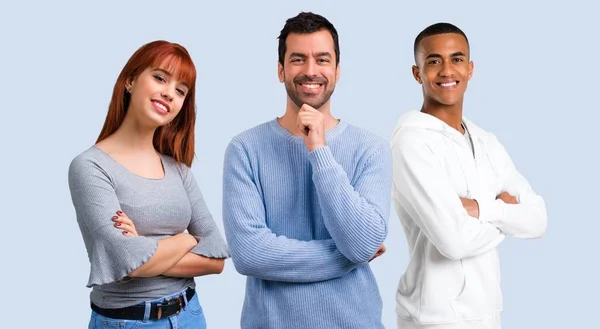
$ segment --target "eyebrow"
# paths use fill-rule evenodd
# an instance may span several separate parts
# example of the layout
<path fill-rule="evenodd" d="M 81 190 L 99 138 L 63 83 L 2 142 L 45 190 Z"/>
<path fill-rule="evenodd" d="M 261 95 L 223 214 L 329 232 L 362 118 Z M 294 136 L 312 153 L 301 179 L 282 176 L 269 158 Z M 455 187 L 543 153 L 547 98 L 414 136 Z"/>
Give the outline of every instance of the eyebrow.
<path fill-rule="evenodd" d="M 317 54 L 316 52 L 316 57 L 327 57 L 331 58 L 333 56 L 328 52 L 318 52 Z"/>
<path fill-rule="evenodd" d="M 164 74 L 169 76 L 170 77 L 173 75 L 169 72 L 163 69 L 159 68 L 155 68 L 154 71 L 158 71 L 163 73 Z"/>
<path fill-rule="evenodd" d="M 449 56 L 452 57 L 465 56 L 466 58 L 466 54 L 461 51 L 460 51 L 453 53 Z M 429 54 L 425 59 L 434 58 L 442 58 L 442 55 L 435 53 L 431 53 L 433 54 Z"/>
<path fill-rule="evenodd" d="M 290 54 L 290 58 L 295 57 L 305 58 L 307 57 L 306 55 L 301 53 L 294 52 Z"/>
<path fill-rule="evenodd" d="M 169 72 L 161 68 L 155 68 L 154 71 L 158 71 L 164 74 L 170 76 L 168 77 L 172 77 L 172 74 Z M 184 86 L 188 89 L 190 89 L 190 88 L 186 82 L 180 82 L 180 84 Z"/>
<path fill-rule="evenodd" d="M 328 52 L 319 52 L 315 54 L 315 57 L 327 57 L 331 58 L 333 56 Z M 307 58 L 306 54 L 294 52 L 290 54 L 290 58 L 294 57 Z"/>
<path fill-rule="evenodd" d="M 427 55 L 425 59 L 428 60 L 426 59 L 435 58 L 441 58 L 442 56 L 438 54 L 433 53 L 428 55 Z"/>

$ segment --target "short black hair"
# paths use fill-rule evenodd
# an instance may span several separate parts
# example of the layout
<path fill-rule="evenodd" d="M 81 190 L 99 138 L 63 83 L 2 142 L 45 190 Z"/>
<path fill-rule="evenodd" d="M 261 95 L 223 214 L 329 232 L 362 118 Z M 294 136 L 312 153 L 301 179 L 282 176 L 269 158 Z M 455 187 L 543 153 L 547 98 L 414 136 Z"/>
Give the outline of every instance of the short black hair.
<path fill-rule="evenodd" d="M 449 33 L 453 33 L 461 35 L 464 37 L 467 43 L 467 46 L 469 46 L 469 42 L 467 37 L 465 33 L 459 28 L 453 24 L 444 22 L 440 22 L 429 26 L 419 33 L 416 38 L 414 42 L 414 51 L 415 63 L 417 59 L 417 53 L 421 42 L 424 38 L 435 35 Z"/>
<path fill-rule="evenodd" d="M 280 64 L 284 66 L 284 59 L 286 51 L 286 39 L 290 33 L 294 33 L 307 34 L 325 30 L 329 31 L 334 41 L 334 48 L 336 59 L 336 67 L 339 63 L 340 59 L 340 55 L 338 35 L 337 31 L 331 22 L 330 22 L 323 16 L 309 12 L 302 12 L 294 17 L 288 19 L 285 24 L 278 37 L 279 41 L 278 51 Z"/>

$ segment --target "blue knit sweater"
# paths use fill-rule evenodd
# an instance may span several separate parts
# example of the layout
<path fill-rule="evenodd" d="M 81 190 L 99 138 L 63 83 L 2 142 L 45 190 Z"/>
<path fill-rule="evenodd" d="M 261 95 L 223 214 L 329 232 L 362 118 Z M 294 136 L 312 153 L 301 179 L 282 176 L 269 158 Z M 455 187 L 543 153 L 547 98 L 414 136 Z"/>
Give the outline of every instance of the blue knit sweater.
<path fill-rule="evenodd" d="M 276 119 L 255 127 L 233 138 L 226 151 L 224 168 L 223 205 L 225 232 L 237 272 L 247 276 L 246 292 L 241 321 L 242 329 L 261 329 L 312 328 L 374 329 L 383 328 L 381 319 L 382 303 L 377 284 L 368 262 L 386 238 L 390 205 L 391 175 L 391 158 L 388 143 L 376 135 L 342 122 L 326 132 L 326 145 L 309 153 L 302 137 L 294 136 L 279 125 Z"/>

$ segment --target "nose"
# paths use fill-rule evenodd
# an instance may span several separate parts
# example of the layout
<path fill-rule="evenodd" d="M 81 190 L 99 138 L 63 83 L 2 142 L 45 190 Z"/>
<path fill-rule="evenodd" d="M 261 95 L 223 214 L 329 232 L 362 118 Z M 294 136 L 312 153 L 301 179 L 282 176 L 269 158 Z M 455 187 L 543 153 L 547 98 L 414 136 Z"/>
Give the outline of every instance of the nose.
<path fill-rule="evenodd" d="M 168 86 L 164 88 L 161 93 L 162 98 L 169 102 L 170 102 L 173 100 L 173 96 L 174 90 L 170 87 Z"/>
<path fill-rule="evenodd" d="M 441 77 L 451 77 L 453 74 L 451 63 L 445 61 L 442 63 L 442 67 L 439 73 Z"/>
<path fill-rule="evenodd" d="M 317 75 L 317 65 L 314 61 L 310 60 L 307 60 L 305 66 L 305 75 L 310 76 L 308 77 L 313 77 Z"/>

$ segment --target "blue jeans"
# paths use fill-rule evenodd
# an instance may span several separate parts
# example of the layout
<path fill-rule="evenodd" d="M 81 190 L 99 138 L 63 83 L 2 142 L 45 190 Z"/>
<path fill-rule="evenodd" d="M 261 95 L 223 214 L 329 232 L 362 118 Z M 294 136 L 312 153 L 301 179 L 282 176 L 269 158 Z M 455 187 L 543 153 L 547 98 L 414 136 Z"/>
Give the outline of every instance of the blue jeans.
<path fill-rule="evenodd" d="M 143 329 L 207 329 L 204 314 L 198 298 L 197 292 L 193 297 L 179 314 L 157 320 L 128 320 L 108 318 L 92 311 L 91 317 L 88 328 L 91 329 L 132 329 L 136 328 Z M 182 292 L 150 301 L 148 302 L 158 302 L 173 298 L 182 295 Z M 144 305 L 144 302 L 139 305 Z"/>

